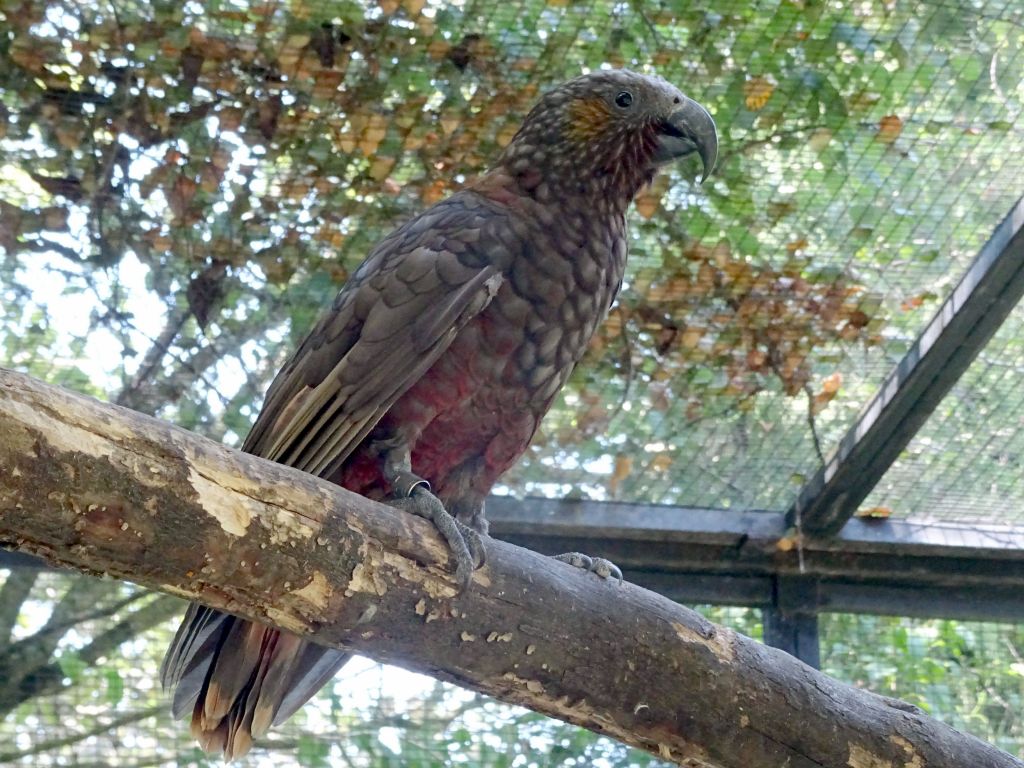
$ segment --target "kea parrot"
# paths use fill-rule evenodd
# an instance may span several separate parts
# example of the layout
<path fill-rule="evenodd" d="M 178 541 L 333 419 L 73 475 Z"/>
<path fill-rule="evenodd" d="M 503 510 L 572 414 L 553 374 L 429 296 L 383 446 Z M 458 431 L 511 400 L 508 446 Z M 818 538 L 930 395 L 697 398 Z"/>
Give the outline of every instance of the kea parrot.
<path fill-rule="evenodd" d="M 375 246 L 273 381 L 259 415 L 243 446 L 244 451 L 312 473 L 354 491 L 432 520 L 450 546 L 457 581 L 464 589 L 484 558 L 484 500 L 494 484 L 525 452 L 540 422 L 610 308 L 623 279 L 627 251 L 626 212 L 635 195 L 665 163 L 695 154 L 703 161 L 703 181 L 715 166 L 718 142 L 714 120 L 703 107 L 663 79 L 621 70 L 592 72 L 567 82 L 544 94 L 488 172 L 396 229 Z M 246 753 L 255 739 L 293 714 L 341 668 L 349 654 L 307 642 L 300 637 L 194 604 L 189 609 L 162 663 L 161 682 L 172 689 L 175 718 L 191 712 L 191 731 L 206 751 L 223 751 L 227 759 Z M 605 561 L 570 552 L 564 560 L 606 576 L 618 570 Z"/>

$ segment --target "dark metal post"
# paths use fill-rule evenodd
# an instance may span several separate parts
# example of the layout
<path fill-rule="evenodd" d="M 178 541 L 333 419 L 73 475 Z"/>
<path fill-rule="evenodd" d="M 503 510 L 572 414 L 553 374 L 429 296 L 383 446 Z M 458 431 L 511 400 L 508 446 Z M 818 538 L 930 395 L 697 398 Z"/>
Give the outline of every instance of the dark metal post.
<path fill-rule="evenodd" d="M 817 584 L 813 579 L 797 576 L 781 576 L 776 579 L 772 604 L 763 609 L 764 641 L 767 645 L 781 649 L 816 669 L 820 668 L 820 654 L 817 607 Z"/>

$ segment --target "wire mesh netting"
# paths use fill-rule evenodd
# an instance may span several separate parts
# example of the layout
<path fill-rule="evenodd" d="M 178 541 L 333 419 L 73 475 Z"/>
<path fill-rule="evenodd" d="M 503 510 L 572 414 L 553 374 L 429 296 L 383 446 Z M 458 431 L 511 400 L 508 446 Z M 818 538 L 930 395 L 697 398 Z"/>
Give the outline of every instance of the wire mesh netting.
<path fill-rule="evenodd" d="M 0 644 L 0 664 L 8 681 L 15 674 L 23 700 L 17 701 L 6 686 L 0 704 L 6 716 L 0 724 L 1 764 L 38 765 L 200 766 L 220 764 L 197 750 L 184 724 L 172 721 L 154 672 L 174 629 L 182 601 L 145 593 L 130 586 L 55 573 L 23 570 L 4 574 L 0 594 L 27 586 L 29 595 L 8 640 Z M 425 678 L 356 660 L 297 717 L 273 733 L 243 765 L 543 765 L 662 765 L 658 761 L 520 709 L 497 704 Z M 938 718 L 1018 755 L 1024 755 L 1024 628 L 1017 625 L 836 614 L 822 614 L 822 669 L 840 680 L 913 703 Z M 695 606 L 713 620 L 759 639 L 761 632 L 760 612 L 754 609 Z M 41 636 L 52 642 L 52 652 L 37 643 Z"/>
<path fill-rule="evenodd" d="M 1024 756 L 1024 633 L 1022 625 L 837 614 L 821 615 L 821 648 L 822 670 L 842 680 L 880 694 L 905 700 L 955 727 L 975 734 L 1017 756 Z"/>
<path fill-rule="evenodd" d="M 832 125 L 827 116 L 797 142 L 786 136 L 762 143 L 725 121 L 742 155 L 748 142 L 758 147 L 759 184 L 739 217 L 727 224 L 663 202 L 664 215 L 698 218 L 686 231 L 709 248 L 683 247 L 684 268 L 676 267 L 663 237 L 650 242 L 642 225 L 633 244 L 634 277 L 622 299 L 636 325 L 637 348 L 626 350 L 627 383 L 605 376 L 598 397 L 585 389 L 549 422 L 566 449 L 539 458 L 551 468 L 538 478 L 535 463 L 524 464 L 516 477 L 530 492 L 559 493 L 583 485 L 592 496 L 715 507 L 787 509 L 805 480 L 897 360 L 1021 191 L 1014 164 L 1000 157 L 1000 142 L 985 148 L 973 139 L 1010 106 L 1003 98 L 977 98 L 998 69 L 981 70 L 977 63 L 938 53 L 909 75 L 894 62 L 883 65 L 879 91 L 894 87 L 909 118 L 879 114 L 877 122 L 845 118 Z M 864 34 L 864 50 L 881 62 L 892 44 L 928 28 L 954 30 L 945 7 L 923 4 L 896 8 L 883 27 Z M 812 40 L 840 35 L 835 26 L 818 28 L 799 17 L 787 30 L 784 15 L 765 22 L 758 41 L 803 34 Z M 980 228 L 950 211 L 979 213 L 991 202 Z M 772 341 L 773 316 L 786 318 L 781 342 Z M 973 167 L 985 167 L 988 184 L 980 196 Z M 782 111 L 799 98 L 803 90 L 793 83 Z M 957 83 L 936 100 L 936 82 Z M 577 449 L 580 430 L 595 434 L 592 441 Z M 839 88 L 865 85 L 855 72 Z M 648 228 L 666 226 L 658 210 Z M 610 326 L 616 333 L 622 321 L 613 316 Z"/>
<path fill-rule="evenodd" d="M 676 167 L 640 196 L 631 217 L 631 261 L 621 297 L 522 463 L 505 477 L 502 492 L 746 509 L 785 510 L 931 316 L 991 231 L 1021 193 L 1024 11 L 1017 0 L 831 3 L 775 0 L 700 2 L 333 0 L 84 3 L 0 0 L 0 363 L 164 418 L 233 444 L 246 434 L 271 376 L 372 244 L 397 223 L 455 190 L 488 166 L 542 90 L 585 69 L 622 65 L 660 74 L 709 107 L 722 132 L 719 168 L 702 188 L 692 183 L 695 167 Z M 179 603 L 115 584 L 20 570 L 8 572 L 0 592 L 0 761 L 32 765 L 206 765 L 181 723 L 171 723 L 154 680 Z M 420 680 L 396 683 L 376 666 L 350 669 L 248 764 L 655 765 L 656 761 L 580 731 Z M 935 715 L 1020 753 L 1021 631 L 1011 626 L 833 616 L 824 621 L 823 660 L 838 677 L 916 702 Z M 1019 309 L 866 504 L 914 519 L 1000 524 L 1020 523 Z M 759 636 L 757 610 L 706 608 L 715 620 Z"/>
<path fill-rule="evenodd" d="M 894 515 L 922 521 L 956 521 L 995 525 L 1019 525 L 1024 519 L 1024 405 L 1020 385 L 1024 364 L 1024 308 L 1018 307 L 1004 324 L 865 502 L 868 508 L 885 508 Z"/>
<path fill-rule="evenodd" d="M 784 509 L 925 322 L 987 235 L 1021 192 L 1014 162 L 1020 151 L 1020 8 L 1013 2 L 828 5 L 767 2 L 637 8 L 611 3 L 432 4 L 418 1 L 369 4 L 323 3 L 67 5 L 30 2 L 25 13 L 8 13 L 4 224 L 17 236 L 10 249 L 38 254 L 29 262 L 7 264 L 8 350 L 13 361 L 82 387 L 114 375 L 126 386 L 119 399 L 232 441 L 244 434 L 269 376 L 347 274 L 386 229 L 484 169 L 543 88 L 588 67 L 623 65 L 654 69 L 706 102 L 722 128 L 722 157 L 716 177 L 699 191 L 678 168 L 641 197 L 634 222 L 631 267 L 620 301 L 526 460 L 505 480 L 509 490 L 720 507 Z M 52 336 L 63 354 L 47 360 L 22 340 Z M 61 323 L 69 293 L 91 323 Z M 147 347 L 166 351 L 162 361 L 140 355 Z"/>

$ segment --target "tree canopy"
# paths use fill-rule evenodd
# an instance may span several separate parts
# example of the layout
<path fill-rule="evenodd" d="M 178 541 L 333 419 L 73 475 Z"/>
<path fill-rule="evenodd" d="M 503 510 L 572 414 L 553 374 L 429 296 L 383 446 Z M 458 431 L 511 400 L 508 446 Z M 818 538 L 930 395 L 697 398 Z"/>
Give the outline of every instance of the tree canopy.
<path fill-rule="evenodd" d="M 1024 11 L 1002 0 L 925 2 L 784 0 L 694 2 L 335 0 L 74 3 L 57 0 L 0 0 L 0 364 L 156 415 L 234 445 L 246 433 L 273 372 L 367 251 L 387 230 L 486 168 L 541 91 L 587 67 L 624 66 L 659 73 L 710 108 L 723 135 L 719 170 L 703 187 L 694 183 L 695 168 L 676 168 L 641 197 L 632 216 L 630 267 L 622 295 L 524 461 L 507 476 L 503 492 L 783 510 L 904 351 L 1021 190 Z M 178 725 L 153 721 L 159 632 L 178 606 L 124 585 L 11 569 L 0 589 L 0 668 L 10 671 L 0 696 L 21 734 L 0 762 L 48 741 L 97 730 L 80 745 L 122 741 L 126 763 L 201 762 Z M 527 765 L 548 745 L 551 765 L 641 765 L 649 759 L 583 733 L 425 683 L 407 703 L 392 689 L 364 699 L 352 689 L 386 674 L 365 668 L 327 692 L 305 715 L 309 727 L 280 735 L 298 764 L 316 765 L 350 752 L 355 764 L 431 764 Z M 920 699 L 1010 750 L 1022 749 L 1020 628 L 837 616 L 826 627 L 825 665 L 838 676 Z M 880 514 L 976 517 L 1024 497 L 1019 462 L 1020 309 L 951 401 L 867 506 Z M 757 637 L 757 610 L 708 609 Z M 968 444 L 983 420 L 1000 428 L 980 451 Z M 904 653 L 884 657 L 870 634 L 887 634 Z M 56 742 L 23 762 L 56 761 L 62 746 Z"/>

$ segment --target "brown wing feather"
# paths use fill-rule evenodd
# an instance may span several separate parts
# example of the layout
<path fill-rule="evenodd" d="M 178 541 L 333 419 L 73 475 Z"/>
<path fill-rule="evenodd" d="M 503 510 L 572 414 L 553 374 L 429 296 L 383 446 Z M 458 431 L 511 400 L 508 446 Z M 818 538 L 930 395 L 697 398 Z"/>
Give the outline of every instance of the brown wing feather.
<path fill-rule="evenodd" d="M 494 220 L 495 205 L 470 192 L 451 197 L 393 233 L 372 252 L 272 383 L 261 412 L 242 449 L 323 477 L 330 475 L 361 442 L 399 397 L 427 371 L 471 318 L 484 309 L 501 284 L 502 244 L 491 241 L 491 254 L 485 252 L 480 231 L 486 220 Z M 228 759 L 245 753 L 270 724 L 282 722 L 322 687 L 346 661 L 349 655 L 199 606 L 191 606 L 166 656 L 160 674 L 165 687 L 176 687 L 173 709 L 176 716 L 193 711 L 192 731 L 206 751 L 223 750 Z"/>
<path fill-rule="evenodd" d="M 502 279 L 498 265 L 463 262 L 464 244 L 458 238 L 479 229 L 483 212 L 491 213 L 490 206 L 474 196 L 463 195 L 450 198 L 383 241 L 354 275 L 275 380 L 261 412 L 242 449 L 323 476 L 332 473 L 394 404 L 448 347 L 460 328 L 487 305 Z"/>

